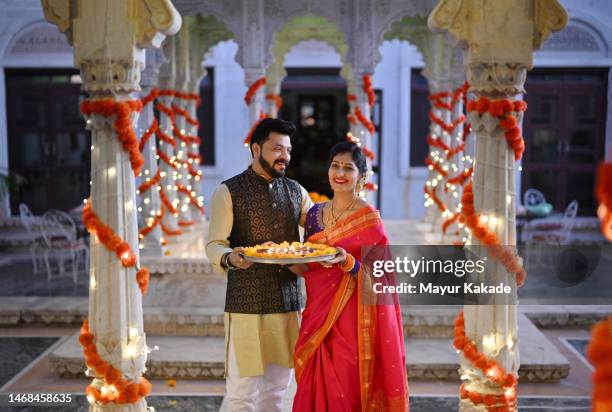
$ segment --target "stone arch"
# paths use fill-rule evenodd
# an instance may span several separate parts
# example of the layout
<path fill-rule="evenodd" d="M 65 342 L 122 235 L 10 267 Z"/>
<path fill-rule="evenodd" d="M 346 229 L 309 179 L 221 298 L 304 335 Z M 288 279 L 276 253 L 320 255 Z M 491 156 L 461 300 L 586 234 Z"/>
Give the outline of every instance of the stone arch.
<path fill-rule="evenodd" d="M 44 20 L 36 20 L 27 23 L 17 30 L 7 43 L 4 49 L 3 54 L 4 58 L 14 58 L 19 56 L 45 54 L 68 55 L 72 58 L 73 53 L 73 49 L 67 40 L 66 35 L 60 32 L 56 26 Z"/>
<path fill-rule="evenodd" d="M 294 17 L 285 23 L 274 35 L 274 40 L 269 47 L 274 58 L 274 62 L 266 69 L 266 75 L 273 82 L 278 81 L 287 74 L 284 69 L 284 63 L 285 57 L 291 49 L 304 40 L 315 40 L 323 42 L 329 45 L 338 53 L 343 64 L 346 64 L 347 44 L 343 33 L 339 30 L 335 24 L 325 17 L 312 14 L 307 14 Z"/>
<path fill-rule="evenodd" d="M 552 33 L 548 40 L 543 44 L 542 51 L 549 52 L 587 52 L 599 54 L 603 57 L 607 56 L 610 50 L 604 36 L 598 28 L 589 21 L 571 16 L 571 20 L 566 28 L 560 31 Z"/>
<path fill-rule="evenodd" d="M 207 53 L 215 46 L 220 43 L 234 38 L 234 34 L 227 26 L 224 21 L 218 19 L 214 14 L 205 15 L 189 16 L 185 18 L 186 27 L 190 30 L 190 51 L 189 56 L 192 72 L 200 78 L 205 75 L 204 69 L 201 68 L 202 61 Z"/>

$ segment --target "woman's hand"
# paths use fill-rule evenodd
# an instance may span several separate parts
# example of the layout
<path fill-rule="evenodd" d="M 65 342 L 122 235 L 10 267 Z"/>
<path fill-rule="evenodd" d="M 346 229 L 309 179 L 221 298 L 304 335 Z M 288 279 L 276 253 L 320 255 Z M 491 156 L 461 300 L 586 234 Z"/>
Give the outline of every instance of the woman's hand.
<path fill-rule="evenodd" d="M 343 248 L 339 247 L 337 247 L 338 252 L 335 257 L 329 260 L 321 262 L 321 265 L 325 267 L 330 267 L 335 264 L 344 264 L 347 258 L 347 253 Z"/>

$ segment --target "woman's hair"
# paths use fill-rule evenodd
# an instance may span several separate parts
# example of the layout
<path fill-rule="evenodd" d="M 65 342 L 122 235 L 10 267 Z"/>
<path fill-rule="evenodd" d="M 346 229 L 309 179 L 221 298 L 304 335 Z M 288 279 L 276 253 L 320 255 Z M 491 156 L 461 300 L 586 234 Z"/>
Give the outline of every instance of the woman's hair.
<path fill-rule="evenodd" d="M 340 154 L 346 153 L 350 153 L 354 162 L 358 169 L 361 174 L 366 174 L 367 170 L 367 163 L 366 158 L 362 151 L 357 144 L 349 141 L 343 141 L 334 145 L 330 151 L 329 164 L 333 161 L 334 157 Z"/>

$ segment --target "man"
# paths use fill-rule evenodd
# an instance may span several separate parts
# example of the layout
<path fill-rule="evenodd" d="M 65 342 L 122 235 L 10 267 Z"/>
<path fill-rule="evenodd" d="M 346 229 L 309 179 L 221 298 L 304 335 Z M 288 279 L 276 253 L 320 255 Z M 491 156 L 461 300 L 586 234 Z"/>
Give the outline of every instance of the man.
<path fill-rule="evenodd" d="M 241 253 L 244 247 L 267 242 L 300 241 L 298 225 L 303 226 L 307 212 L 312 204 L 306 190 L 296 182 L 284 176 L 291 157 L 290 137 L 296 130 L 292 123 L 278 119 L 264 119 L 254 129 L 250 143 L 253 161 L 246 171 L 227 180 L 218 187 L 211 198 L 211 210 L 208 242 L 206 248 L 207 255 L 215 267 L 227 271 L 228 280 L 225 307 L 227 404 L 229 412 L 244 411 L 281 411 L 283 395 L 291 378 L 294 346 L 299 332 L 300 291 L 297 277 L 286 266 L 255 264 L 246 260 Z"/>

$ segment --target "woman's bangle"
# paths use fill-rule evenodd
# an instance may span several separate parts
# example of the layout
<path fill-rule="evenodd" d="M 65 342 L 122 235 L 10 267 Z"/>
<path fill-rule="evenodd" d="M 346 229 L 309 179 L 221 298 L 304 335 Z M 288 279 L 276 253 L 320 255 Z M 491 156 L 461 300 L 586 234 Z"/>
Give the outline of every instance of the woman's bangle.
<path fill-rule="evenodd" d="M 355 259 L 351 254 L 347 254 L 347 256 L 345 262 L 341 264 L 338 264 L 339 268 L 344 272 L 347 273 L 352 271 L 355 265 Z"/>

